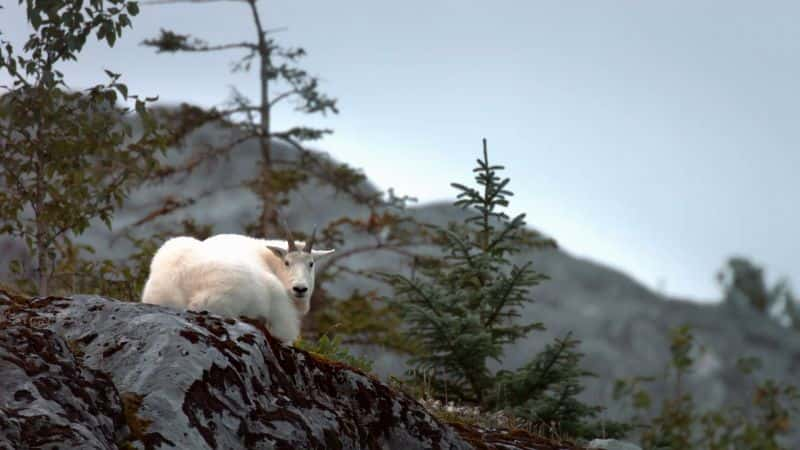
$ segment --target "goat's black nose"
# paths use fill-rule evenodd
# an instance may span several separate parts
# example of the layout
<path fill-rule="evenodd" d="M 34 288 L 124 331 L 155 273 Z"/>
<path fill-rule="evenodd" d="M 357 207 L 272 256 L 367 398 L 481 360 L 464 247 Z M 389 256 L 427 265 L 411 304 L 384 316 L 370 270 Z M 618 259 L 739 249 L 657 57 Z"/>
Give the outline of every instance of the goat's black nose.
<path fill-rule="evenodd" d="M 307 292 L 308 290 L 308 288 L 304 286 L 294 286 L 293 289 L 295 293 L 299 294 L 303 294 Z"/>

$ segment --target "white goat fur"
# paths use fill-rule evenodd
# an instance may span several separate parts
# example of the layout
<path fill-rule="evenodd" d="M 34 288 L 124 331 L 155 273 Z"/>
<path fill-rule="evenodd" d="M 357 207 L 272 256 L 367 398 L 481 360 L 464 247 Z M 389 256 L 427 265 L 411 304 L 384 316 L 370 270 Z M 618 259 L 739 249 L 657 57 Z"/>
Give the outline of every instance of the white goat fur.
<path fill-rule="evenodd" d="M 142 302 L 195 311 L 206 311 L 228 317 L 245 316 L 264 320 L 271 334 L 286 343 L 294 342 L 300 334 L 300 318 L 307 312 L 314 282 L 313 269 L 306 273 L 308 290 L 302 299 L 290 294 L 296 274 L 285 266 L 284 259 L 268 247 L 284 249 L 284 255 L 289 244 L 284 240 L 263 240 L 235 234 L 215 235 L 203 241 L 188 237 L 178 237 L 168 240 L 161 246 L 152 259 L 149 276 L 142 295 Z M 333 251 L 313 250 L 312 254 L 319 256 Z M 304 242 L 296 241 L 297 248 L 303 248 Z M 313 261 L 312 256 L 306 253 L 306 261 Z"/>

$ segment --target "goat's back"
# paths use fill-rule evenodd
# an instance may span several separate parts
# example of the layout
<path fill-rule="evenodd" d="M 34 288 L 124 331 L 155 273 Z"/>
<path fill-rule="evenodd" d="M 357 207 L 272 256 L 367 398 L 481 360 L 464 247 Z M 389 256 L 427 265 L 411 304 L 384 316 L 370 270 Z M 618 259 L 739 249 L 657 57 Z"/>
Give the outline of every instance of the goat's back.
<path fill-rule="evenodd" d="M 143 302 L 168 306 L 180 309 L 205 310 L 228 316 L 234 316 L 245 313 L 262 315 L 266 313 L 271 299 L 285 297 L 283 285 L 280 280 L 269 267 L 266 260 L 272 256 L 262 241 L 245 236 L 230 234 L 220 234 L 201 241 L 187 237 L 173 238 L 164 243 L 154 256 L 151 265 L 150 274 L 143 293 Z"/>
<path fill-rule="evenodd" d="M 196 256 L 202 242 L 192 237 L 177 237 L 168 240 L 160 247 L 154 255 L 150 265 L 150 273 L 142 294 L 142 302 L 180 308 L 185 307 L 186 300 L 178 286 L 183 266 L 189 261 Z"/>

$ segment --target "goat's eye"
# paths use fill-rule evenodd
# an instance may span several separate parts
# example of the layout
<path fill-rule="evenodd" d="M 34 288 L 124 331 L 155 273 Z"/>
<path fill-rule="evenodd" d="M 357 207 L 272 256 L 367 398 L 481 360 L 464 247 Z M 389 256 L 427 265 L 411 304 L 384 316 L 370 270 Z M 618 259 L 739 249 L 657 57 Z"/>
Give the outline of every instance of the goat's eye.
<path fill-rule="evenodd" d="M 288 267 L 289 267 L 290 264 L 289 261 L 284 261 L 285 266 Z"/>
<path fill-rule="evenodd" d="M 309 262 L 309 266 L 310 268 L 314 266 L 314 262 L 312 261 L 313 262 Z"/>

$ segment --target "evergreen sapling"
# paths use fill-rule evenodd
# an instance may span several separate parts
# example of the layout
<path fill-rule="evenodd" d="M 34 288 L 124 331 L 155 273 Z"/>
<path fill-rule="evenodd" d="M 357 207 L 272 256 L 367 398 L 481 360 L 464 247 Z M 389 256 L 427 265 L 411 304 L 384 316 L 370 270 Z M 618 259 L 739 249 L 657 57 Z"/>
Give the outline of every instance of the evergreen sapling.
<path fill-rule="evenodd" d="M 453 182 L 453 187 L 459 191 L 455 205 L 472 213 L 463 223 L 452 223 L 445 227 L 431 226 L 435 241 L 441 248 L 443 254 L 439 264 L 435 259 L 425 260 L 411 278 L 400 275 L 385 275 L 395 289 L 396 302 L 409 328 L 410 337 L 419 340 L 425 352 L 412 360 L 418 369 L 435 373 L 438 380 L 457 399 L 481 403 L 494 383 L 487 365 L 488 360 L 500 361 L 505 344 L 512 343 L 532 330 L 543 328 L 540 323 L 520 324 L 514 322 L 522 306 L 528 302 L 527 293 L 529 288 L 538 284 L 547 277 L 533 270 L 529 262 L 520 266 L 512 264 L 509 257 L 527 244 L 543 245 L 552 243 L 525 229 L 524 213 L 511 218 L 503 211 L 513 193 L 506 189 L 510 179 L 502 179 L 496 174 L 504 167 L 490 164 L 484 140 L 484 153 L 474 170 L 478 189 Z"/>
<path fill-rule="evenodd" d="M 394 274 L 383 275 L 395 289 L 394 303 L 408 326 L 406 335 L 419 343 L 423 351 L 411 360 L 416 373 L 424 375 L 429 388 L 436 394 L 491 410 L 507 410 L 537 425 L 555 423 L 577 436 L 596 432 L 597 428 L 585 422 L 598 414 L 603 408 L 585 405 L 576 399 L 583 388 L 578 381 L 591 373 L 578 368 L 582 355 L 577 350 L 578 341 L 569 335 L 549 346 L 528 364 L 515 372 L 501 371 L 494 375 L 488 366 L 490 360 L 501 362 L 504 346 L 525 337 L 530 331 L 544 329 L 541 323 L 519 323 L 521 309 L 532 301 L 529 290 L 548 278 L 532 268 L 532 263 L 514 264 L 510 257 L 524 249 L 555 246 L 553 241 L 525 228 L 525 214 L 509 217 L 505 211 L 513 194 L 508 188 L 509 180 L 498 175 L 505 167 L 489 163 L 485 139 L 482 156 L 473 170 L 477 187 L 453 183 L 459 194 L 454 205 L 470 212 L 464 223 L 451 223 L 446 227 L 430 226 L 435 242 L 441 249 L 442 257 L 424 259 L 411 277 Z"/>

